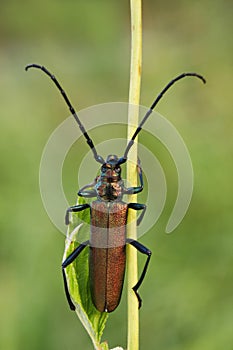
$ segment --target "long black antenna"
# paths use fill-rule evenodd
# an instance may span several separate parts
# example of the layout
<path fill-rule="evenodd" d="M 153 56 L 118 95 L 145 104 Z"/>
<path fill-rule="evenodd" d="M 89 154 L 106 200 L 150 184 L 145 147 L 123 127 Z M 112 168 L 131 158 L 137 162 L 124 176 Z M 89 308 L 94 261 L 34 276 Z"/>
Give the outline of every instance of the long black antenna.
<path fill-rule="evenodd" d="M 168 89 L 176 82 L 181 79 L 187 76 L 193 76 L 199 78 L 204 83 L 206 83 L 206 81 L 203 76 L 200 75 L 196 73 L 183 73 L 175 78 L 169 82 L 157 97 L 147 112 L 137 128 L 127 146 L 123 157 L 119 159 L 118 165 L 119 164 L 121 164 L 127 161 L 128 152 L 134 143 L 134 141 L 139 132 L 141 131 L 142 127 L 152 112 L 155 107 Z"/>
<path fill-rule="evenodd" d="M 67 96 L 67 95 L 54 75 L 53 75 L 43 66 L 36 64 L 30 64 L 25 67 L 26 71 L 31 68 L 35 68 L 40 69 L 46 74 L 50 77 L 57 87 L 62 95 L 65 101 L 68 106 L 70 111 L 78 124 L 80 129 L 93 153 L 95 160 L 100 163 L 103 164 L 105 163 L 104 159 L 99 155 L 98 155 L 95 147 L 92 140 L 89 136 L 83 125 L 78 117 L 76 112 Z"/>

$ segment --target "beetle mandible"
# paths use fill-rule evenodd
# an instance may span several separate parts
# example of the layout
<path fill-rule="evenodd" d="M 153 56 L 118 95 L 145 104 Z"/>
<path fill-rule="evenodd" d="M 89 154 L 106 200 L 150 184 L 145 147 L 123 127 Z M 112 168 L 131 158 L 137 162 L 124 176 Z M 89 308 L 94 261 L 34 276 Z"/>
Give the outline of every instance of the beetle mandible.
<path fill-rule="evenodd" d="M 96 178 L 92 184 L 86 185 L 78 191 L 78 196 L 86 198 L 98 198 L 89 204 L 80 204 L 69 207 L 66 212 L 65 219 L 66 226 L 69 224 L 69 214 L 72 212 L 78 212 L 89 209 L 91 214 L 91 229 L 90 240 L 82 243 L 68 256 L 62 264 L 62 269 L 65 293 L 71 310 L 75 310 L 75 306 L 71 298 L 69 291 L 65 273 L 65 268 L 73 262 L 79 255 L 85 247 L 90 246 L 89 261 L 90 286 L 93 304 L 101 312 L 112 312 L 119 304 L 123 287 L 126 258 L 126 244 L 130 244 L 136 248 L 139 252 L 145 254 L 147 258 L 143 269 L 139 279 L 133 289 L 138 300 L 139 309 L 142 302 L 138 290 L 146 274 L 151 255 L 151 251 L 136 240 L 128 239 L 126 233 L 126 227 L 128 214 L 128 210 L 131 209 L 141 212 L 137 220 L 137 225 L 139 225 L 145 213 L 146 205 L 138 203 L 127 203 L 123 201 L 123 195 L 135 194 L 140 193 L 143 189 L 143 178 L 140 160 L 138 160 L 137 168 L 139 179 L 139 186 L 126 188 L 121 177 L 121 165 L 127 162 L 128 153 L 141 129 L 144 124 L 166 91 L 177 81 L 187 76 L 193 76 L 199 78 L 205 83 L 205 79 L 200 75 L 196 73 L 184 73 L 178 76 L 169 82 L 157 97 L 145 115 L 128 143 L 123 156 L 119 157 L 113 154 L 107 156 L 106 161 L 98 154 L 93 142 L 85 129 L 65 92 L 56 78 L 43 66 L 36 64 L 28 64 L 25 69 L 34 68 L 40 69 L 51 78 L 59 90 L 70 110 L 87 142 L 93 153 L 94 159 L 101 164 L 100 175 Z"/>

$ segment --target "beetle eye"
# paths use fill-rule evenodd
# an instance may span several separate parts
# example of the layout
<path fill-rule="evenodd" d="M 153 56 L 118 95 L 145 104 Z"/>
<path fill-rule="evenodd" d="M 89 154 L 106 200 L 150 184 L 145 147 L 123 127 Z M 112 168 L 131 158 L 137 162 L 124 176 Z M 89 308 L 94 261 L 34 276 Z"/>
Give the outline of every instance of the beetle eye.
<path fill-rule="evenodd" d="M 118 174 L 121 170 L 121 168 L 120 167 L 116 167 L 115 170 Z"/>
<path fill-rule="evenodd" d="M 101 168 L 102 173 L 103 172 L 106 172 L 107 169 L 105 165 L 104 164 Z"/>

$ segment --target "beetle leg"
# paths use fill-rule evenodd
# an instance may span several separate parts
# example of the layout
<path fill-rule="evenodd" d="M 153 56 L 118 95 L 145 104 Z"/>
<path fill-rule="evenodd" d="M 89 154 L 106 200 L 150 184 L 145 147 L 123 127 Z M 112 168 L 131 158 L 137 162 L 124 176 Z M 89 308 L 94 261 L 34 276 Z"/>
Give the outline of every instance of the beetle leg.
<path fill-rule="evenodd" d="M 85 204 L 81 204 L 72 206 L 67 209 L 65 217 L 65 224 L 68 225 L 69 225 L 69 213 L 72 212 L 78 212 L 84 210 L 91 207 L 90 206 L 90 205 L 86 203 Z"/>
<path fill-rule="evenodd" d="M 141 186 L 133 187 L 125 188 L 124 190 L 124 194 L 135 194 L 140 193 L 143 189 L 144 184 L 143 179 L 141 163 L 139 158 L 138 157 L 137 169 L 139 177 L 140 185 Z"/>
<path fill-rule="evenodd" d="M 75 306 L 72 301 L 71 298 L 68 287 L 68 285 L 64 269 L 74 261 L 79 255 L 82 251 L 89 243 L 89 241 L 85 241 L 85 242 L 79 245 L 65 260 L 62 264 L 62 272 L 63 276 L 64 286 L 66 297 L 70 307 L 70 309 L 74 311 L 75 310 Z"/>
<path fill-rule="evenodd" d="M 96 184 L 96 178 L 93 182 L 82 187 L 78 192 L 78 196 L 88 198 L 92 198 L 97 196 L 96 191 L 94 187 Z M 88 190 L 85 189 L 88 188 L 92 188 Z"/>
<path fill-rule="evenodd" d="M 138 218 L 137 221 L 137 227 L 140 224 L 145 214 L 146 209 L 146 205 L 145 204 L 135 203 L 129 203 L 128 206 L 128 208 L 136 210 L 142 210 L 142 212 Z"/>
<path fill-rule="evenodd" d="M 132 288 L 135 293 L 138 300 L 138 304 L 139 304 L 138 308 L 140 308 L 142 303 L 142 300 L 138 292 L 138 290 L 143 281 L 147 271 L 148 266 L 151 256 L 152 252 L 147 248 L 137 241 L 130 239 L 126 239 L 126 243 L 128 243 L 135 247 L 138 251 L 142 253 L 147 255 L 147 259 L 140 277 L 138 281 L 134 287 Z"/>
<path fill-rule="evenodd" d="M 96 190 L 94 189 L 83 191 L 82 190 L 82 189 L 78 191 L 78 196 L 82 197 L 89 198 L 97 197 Z"/>

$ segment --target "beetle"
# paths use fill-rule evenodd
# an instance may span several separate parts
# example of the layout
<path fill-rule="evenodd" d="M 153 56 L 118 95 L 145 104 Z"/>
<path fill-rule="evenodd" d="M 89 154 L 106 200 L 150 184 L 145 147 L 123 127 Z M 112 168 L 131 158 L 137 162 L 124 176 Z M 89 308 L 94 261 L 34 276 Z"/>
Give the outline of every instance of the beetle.
<path fill-rule="evenodd" d="M 184 73 L 171 80 L 159 94 L 145 115 L 128 143 L 123 156 L 119 157 L 113 154 L 108 155 L 106 160 L 98 154 L 93 142 L 80 120 L 67 95 L 54 75 L 53 75 L 43 66 L 36 64 L 28 64 L 25 69 L 36 68 L 41 70 L 50 77 L 62 95 L 71 113 L 75 119 L 88 145 L 93 153 L 94 159 L 101 164 L 100 175 L 97 176 L 92 184 L 86 185 L 78 191 L 78 196 L 86 198 L 98 198 L 89 204 L 85 203 L 72 206 L 67 209 L 65 217 L 65 222 L 68 226 L 70 213 L 75 212 L 80 212 L 87 209 L 90 210 L 91 222 L 91 228 L 90 239 L 80 244 L 62 263 L 62 270 L 65 293 L 71 310 L 75 310 L 75 306 L 70 295 L 65 272 L 65 268 L 73 262 L 88 245 L 90 247 L 89 258 L 89 275 L 92 300 L 97 310 L 101 312 L 112 312 L 119 304 L 123 287 L 126 259 L 126 244 L 130 244 L 136 248 L 139 252 L 147 256 L 145 264 L 139 279 L 133 289 L 138 300 L 138 306 L 141 307 L 142 300 L 138 292 L 138 290 L 146 274 L 151 255 L 151 251 L 139 242 L 135 240 L 127 238 L 126 228 L 129 208 L 130 210 L 142 211 L 137 219 L 137 226 L 142 220 L 146 210 L 146 205 L 138 203 L 127 203 L 123 201 L 123 196 L 126 195 L 140 193 L 143 189 L 143 180 L 142 169 L 140 160 L 138 160 L 137 167 L 139 182 L 139 186 L 126 188 L 121 177 L 121 165 L 127 162 L 129 151 L 133 145 L 136 137 L 141 130 L 143 125 L 151 114 L 157 104 L 163 96 L 166 91 L 176 82 L 184 77 L 191 76 L 201 79 L 204 84 L 206 81 L 202 76 L 196 73 Z"/>

